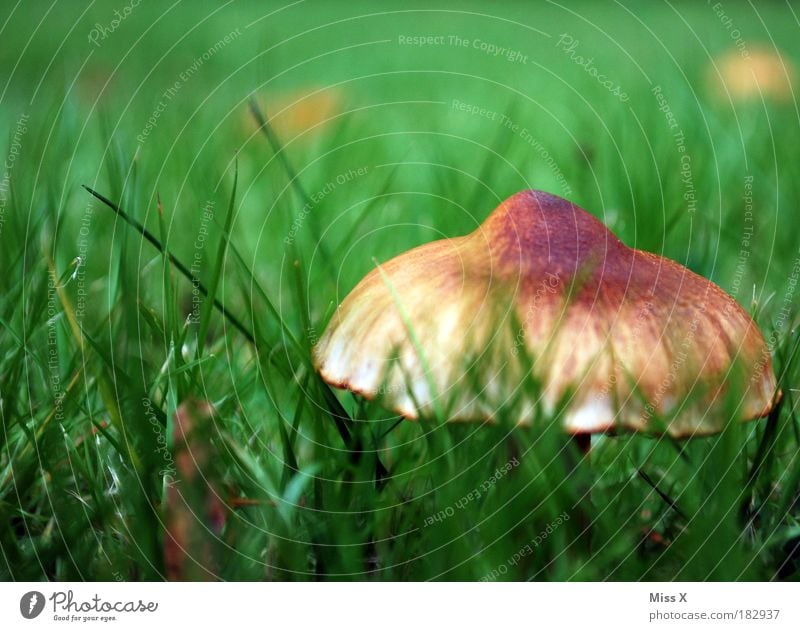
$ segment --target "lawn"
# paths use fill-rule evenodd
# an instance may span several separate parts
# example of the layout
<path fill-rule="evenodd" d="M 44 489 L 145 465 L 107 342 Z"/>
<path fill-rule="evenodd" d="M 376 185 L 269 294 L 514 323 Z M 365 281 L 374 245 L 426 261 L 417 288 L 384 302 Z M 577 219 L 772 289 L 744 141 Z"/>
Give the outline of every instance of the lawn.
<path fill-rule="evenodd" d="M 789 2 L 514 2 L 187 2 L 119 2 L 4 3 L 0 11 L 0 356 L 0 577 L 4 580 L 667 580 L 788 580 L 800 578 L 800 448 L 798 338 L 800 114 L 790 87 L 800 60 L 799 17 Z M 499 414 L 495 424 L 449 423 L 442 417 L 405 421 L 376 402 L 327 386 L 313 369 L 312 352 L 335 308 L 367 272 L 411 247 L 473 231 L 503 199 L 523 189 L 540 189 L 569 199 L 599 218 L 628 245 L 669 257 L 720 285 L 752 315 L 766 337 L 783 398 L 769 418 L 740 424 L 731 410 L 719 435 L 682 441 L 631 432 L 595 437 L 587 456 L 559 428 L 559 410 L 541 414 L 531 427 L 516 427 L 513 415 Z M 766 65 L 756 90 L 750 71 Z M 533 380 L 521 392 L 536 397 Z"/>

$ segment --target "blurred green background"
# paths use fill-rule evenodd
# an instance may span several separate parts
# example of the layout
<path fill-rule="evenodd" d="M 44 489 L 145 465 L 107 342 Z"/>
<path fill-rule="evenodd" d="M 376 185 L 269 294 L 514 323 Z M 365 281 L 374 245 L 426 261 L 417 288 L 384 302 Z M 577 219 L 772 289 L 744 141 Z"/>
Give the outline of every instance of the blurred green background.
<path fill-rule="evenodd" d="M 0 389 L 3 431 L 0 437 L 0 576 L 7 579 L 152 579 L 156 578 L 297 579 L 749 579 L 798 577 L 798 428 L 795 405 L 798 166 L 799 112 L 793 91 L 799 54 L 797 10 L 787 2 L 503 2 L 120 2 L 5 3 L 0 9 L 0 155 L 6 156 L 0 199 Z M 399 424 L 378 406 L 326 388 L 308 367 L 309 352 L 336 304 L 373 265 L 413 246 L 474 229 L 501 200 L 527 187 L 565 196 L 599 217 L 629 245 L 663 254 L 714 280 L 753 313 L 769 341 L 784 394 L 782 408 L 767 421 L 734 427 L 717 438 L 681 444 L 635 436 L 599 439 L 589 459 L 580 459 L 557 431 Z M 199 329 L 186 318 L 206 312 L 207 301 L 128 225 L 80 186 L 98 190 L 143 224 L 199 277 L 254 336 L 252 344 L 215 311 Z M 426 526 L 517 456 L 522 463 L 478 499 Z M 184 402 L 195 431 L 183 443 L 175 412 Z M 253 99 L 269 119 L 272 144 L 249 111 Z M 331 418 L 345 412 L 354 419 L 346 439 Z M 165 482 L 165 466 L 174 460 L 181 485 Z M 193 478 L 180 458 L 201 451 Z M 214 403 L 211 419 L 196 410 L 200 399 Z M 228 239 L 223 237 L 238 170 Z M 534 552 L 509 562 L 539 536 Z"/>

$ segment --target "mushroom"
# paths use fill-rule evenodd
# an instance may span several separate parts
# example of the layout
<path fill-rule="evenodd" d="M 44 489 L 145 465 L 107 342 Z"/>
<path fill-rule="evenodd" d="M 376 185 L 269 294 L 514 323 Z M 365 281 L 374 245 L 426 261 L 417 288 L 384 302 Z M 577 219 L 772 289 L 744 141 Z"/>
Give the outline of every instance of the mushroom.
<path fill-rule="evenodd" d="M 716 58 L 709 67 L 709 82 L 720 98 L 741 101 L 753 100 L 759 101 L 763 98 L 771 98 L 778 101 L 787 101 L 792 98 L 796 72 L 794 66 L 788 58 L 776 51 L 758 47 L 751 50 L 732 50 Z"/>
<path fill-rule="evenodd" d="M 270 112 L 270 124 L 282 139 L 300 142 L 312 142 L 317 138 L 320 131 L 344 111 L 345 94 L 341 89 L 319 87 L 315 89 L 300 90 L 280 93 L 264 93 L 254 99 L 262 111 Z M 248 112 L 244 112 L 242 119 L 243 127 L 248 136 L 255 132 L 260 127 Z"/>
<path fill-rule="evenodd" d="M 448 421 L 491 421 L 509 413 L 508 403 L 525 379 L 534 378 L 541 387 L 537 400 L 521 400 L 514 410 L 512 422 L 525 425 L 535 421 L 538 411 L 554 412 L 566 400 L 560 419 L 566 431 L 577 436 L 622 429 L 684 437 L 721 431 L 726 415 L 713 413 L 729 395 L 736 396 L 737 416 L 747 420 L 767 415 L 778 396 L 768 348 L 756 324 L 739 304 L 715 284 L 671 260 L 626 246 L 596 218 L 565 199 L 539 191 L 523 191 L 506 200 L 470 235 L 425 244 L 383 263 L 364 277 L 339 306 L 314 349 L 315 366 L 327 383 L 375 399 L 406 418 L 433 417 L 443 410 Z"/>

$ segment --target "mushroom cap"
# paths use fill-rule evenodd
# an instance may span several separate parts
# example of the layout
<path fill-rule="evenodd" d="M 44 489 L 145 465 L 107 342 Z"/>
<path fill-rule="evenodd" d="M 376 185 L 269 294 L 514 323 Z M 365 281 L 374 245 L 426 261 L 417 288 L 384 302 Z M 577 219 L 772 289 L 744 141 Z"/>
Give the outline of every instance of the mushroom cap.
<path fill-rule="evenodd" d="M 436 410 L 447 409 L 447 420 L 493 420 L 512 413 L 514 422 L 526 424 L 564 404 L 560 418 L 569 433 L 593 433 L 621 428 L 682 436 L 720 432 L 727 418 L 714 410 L 732 395 L 738 405 L 737 416 L 747 420 L 768 414 L 777 390 L 769 353 L 759 328 L 737 302 L 715 284 L 671 260 L 626 246 L 596 218 L 563 198 L 537 191 L 523 191 L 506 200 L 470 235 L 428 243 L 391 259 L 366 275 L 339 306 L 314 350 L 314 362 L 325 382 L 380 401 L 405 417 L 433 416 Z M 532 378 L 539 385 L 539 396 L 516 396 Z"/>

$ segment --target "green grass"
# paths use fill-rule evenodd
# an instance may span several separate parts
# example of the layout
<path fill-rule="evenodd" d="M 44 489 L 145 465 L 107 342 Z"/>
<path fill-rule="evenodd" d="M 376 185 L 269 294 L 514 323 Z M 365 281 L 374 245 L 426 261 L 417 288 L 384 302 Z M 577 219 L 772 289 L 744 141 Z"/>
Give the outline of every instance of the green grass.
<path fill-rule="evenodd" d="M 478 580 L 743 580 L 796 579 L 800 574 L 800 425 L 797 418 L 797 236 L 799 115 L 792 99 L 721 99 L 707 81 L 711 56 L 736 48 L 729 31 L 706 3 L 571 3 L 566 7 L 518 4 L 310 2 L 287 7 L 185 2 L 155 10 L 143 2 L 96 46 L 88 40 L 96 23 L 108 28 L 123 3 L 4 6 L 0 10 L 0 156 L 12 155 L 0 218 L 0 579 L 121 580 L 219 577 L 230 580 Z M 535 428 L 514 429 L 511 414 L 494 427 L 399 421 L 380 406 L 326 387 L 310 367 L 311 349 L 339 300 L 378 262 L 430 240 L 470 232 L 503 199 L 526 187 L 562 194 L 598 216 L 628 244 L 668 256 L 718 283 L 754 314 L 770 343 L 785 398 L 769 420 L 731 426 L 719 436 L 682 442 L 632 435 L 600 438 L 585 460 L 545 414 Z M 776 46 L 791 63 L 800 64 L 795 11 L 786 4 L 724 4 L 749 49 Z M 421 48 L 399 44 L 400 35 L 444 35 L 488 42 L 528 55 L 525 63 L 450 44 Z M 290 125 L 281 109 L 304 94 L 333 86 L 337 96 L 331 110 L 312 106 L 311 123 Z M 563 32 L 580 41 L 577 51 L 629 95 L 624 104 L 555 44 Z M 158 248 L 80 185 L 92 188 L 126 211 L 197 278 L 192 282 Z M 682 179 L 682 154 L 654 93 L 658 84 L 684 138 L 692 176 L 689 189 Z M 190 524 L 181 542 L 190 558 L 170 566 L 169 520 Z M 274 122 L 272 138 L 258 131 L 247 105 L 254 94 Z M 752 177 L 753 231 L 741 261 L 747 177 Z M 485 108 L 484 115 L 464 112 L 453 101 Z M 213 417 L 204 417 L 199 401 L 213 403 Z M 182 404 L 192 431 L 174 415 Z"/>

